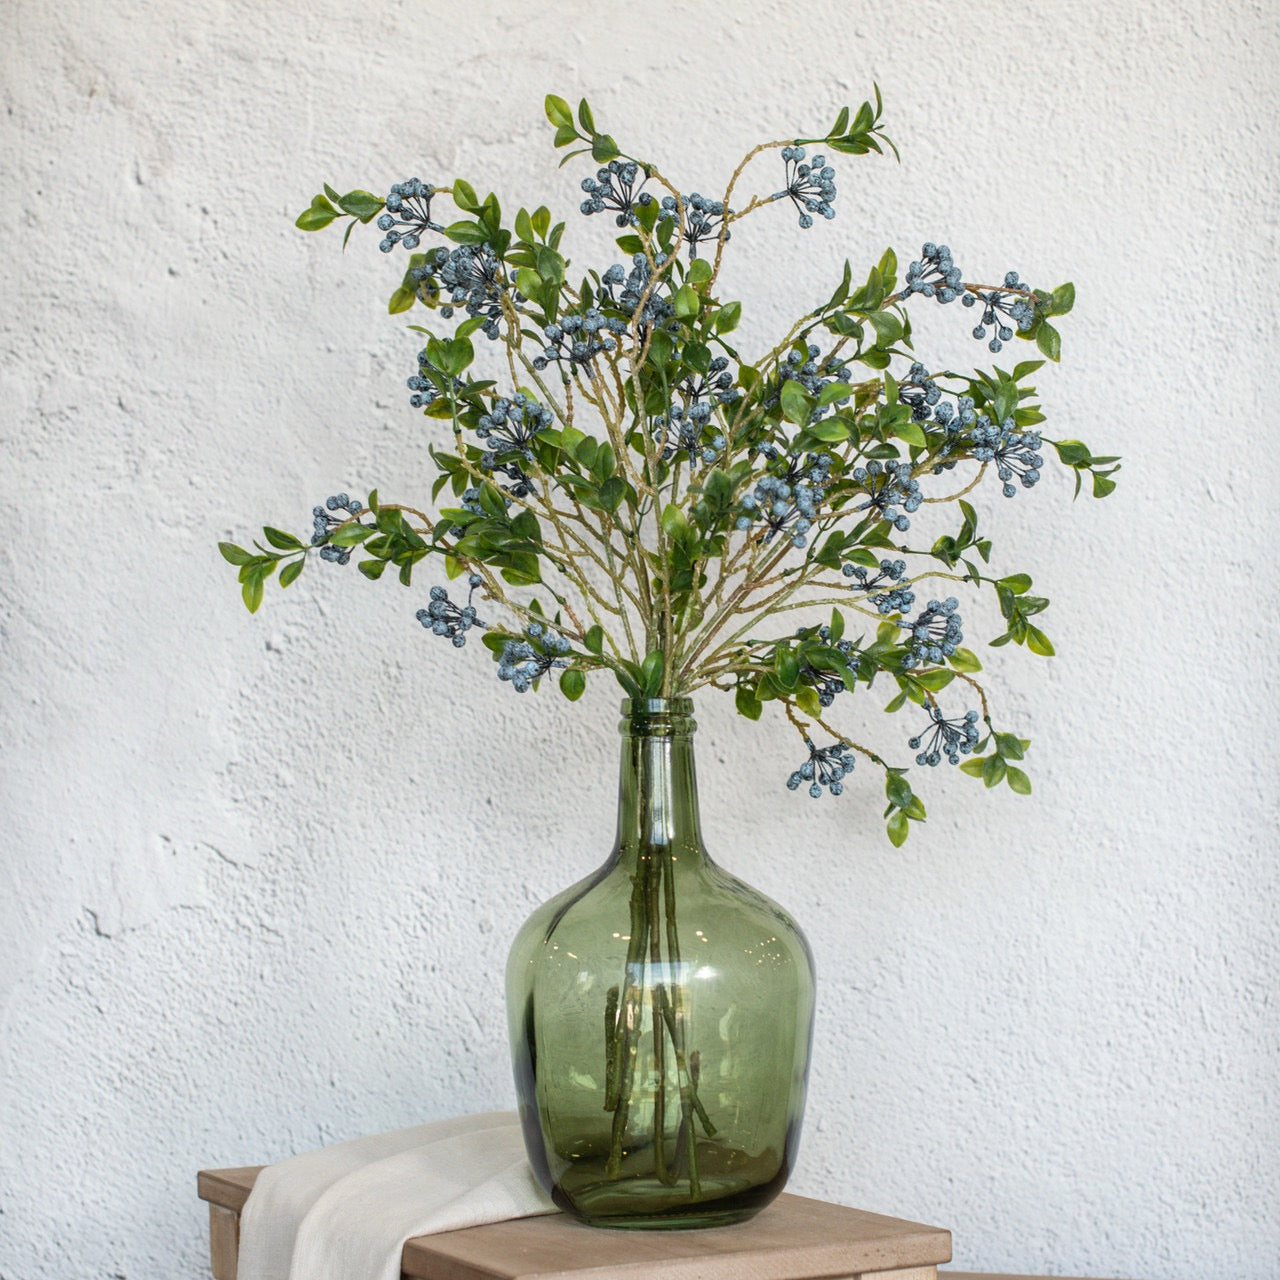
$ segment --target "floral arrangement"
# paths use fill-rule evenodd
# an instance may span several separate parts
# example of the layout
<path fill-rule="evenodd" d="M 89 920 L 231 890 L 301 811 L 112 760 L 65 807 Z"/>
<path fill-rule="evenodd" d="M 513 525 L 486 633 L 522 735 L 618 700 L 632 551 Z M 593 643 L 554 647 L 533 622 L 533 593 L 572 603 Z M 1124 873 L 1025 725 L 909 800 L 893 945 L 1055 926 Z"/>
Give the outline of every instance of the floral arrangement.
<path fill-rule="evenodd" d="M 995 728 L 956 594 L 963 588 L 994 590 L 1006 627 L 992 642 L 1053 654 L 1029 574 L 990 572 L 992 546 L 968 497 L 997 486 L 1007 499 L 1036 486 L 1049 449 L 1101 498 L 1115 487 L 1116 457 L 1095 457 L 1082 442 L 1044 437 L 1032 379 L 1043 358 L 963 374 L 934 368 L 913 349 L 910 307 L 955 304 L 992 357 L 1019 338 L 1057 362 L 1061 337 L 1052 321 L 1072 310 L 1074 286 L 1034 289 L 1011 270 L 995 285 L 968 281 L 946 245 L 927 243 L 902 274 L 890 248 L 857 285 L 849 262 L 829 298 L 798 317 L 766 352 L 743 353 L 732 342 L 743 308 L 720 289 L 724 252 L 747 219 L 779 205 L 807 229 L 834 216 L 838 174 L 829 157 L 898 151 L 882 130 L 879 88 L 873 102 L 842 111 L 826 133 L 759 144 L 741 160 L 719 199 L 692 193 L 597 129 L 590 105 L 545 99 L 556 146 L 583 164 L 581 215 L 612 217 L 623 260 L 575 279 L 562 248 L 565 227 L 543 206 L 505 221 L 497 195 L 479 196 L 463 179 L 438 187 L 411 177 L 380 196 L 326 187 L 296 221 L 306 231 L 376 223 L 382 252 L 409 254 L 388 310 L 425 312 L 409 401 L 434 431 L 432 514 L 418 506 L 338 493 L 316 508 L 309 539 L 268 526 L 253 550 L 222 542 L 252 612 L 272 574 L 287 588 L 314 555 L 378 579 L 391 568 L 407 588 L 420 561 L 432 558 L 444 573 L 415 615 L 427 632 L 461 648 L 478 635 L 501 679 L 522 694 L 552 679 L 574 701 L 592 676 L 609 673 L 631 698 L 685 696 L 706 687 L 729 693 L 748 720 L 777 703 L 803 744 L 786 786 L 839 796 L 860 755 L 883 771 L 888 837 L 898 845 L 926 812 L 903 767 L 833 720 L 879 680 L 893 687 L 886 712 L 910 711 L 911 725 L 900 737 L 919 767 L 949 761 L 986 782 L 1031 791 L 1022 762 L 1028 741 Z M 910 542 L 913 518 L 924 504 L 952 505 L 956 531 L 922 546 Z M 747 169 L 771 164 L 763 194 L 741 195 Z"/>

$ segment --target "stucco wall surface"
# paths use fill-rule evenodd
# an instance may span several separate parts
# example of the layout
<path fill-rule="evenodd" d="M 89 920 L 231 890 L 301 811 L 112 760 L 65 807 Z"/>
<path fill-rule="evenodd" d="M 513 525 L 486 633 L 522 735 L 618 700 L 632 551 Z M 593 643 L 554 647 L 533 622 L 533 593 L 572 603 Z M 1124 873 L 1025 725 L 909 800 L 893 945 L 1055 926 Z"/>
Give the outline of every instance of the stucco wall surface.
<path fill-rule="evenodd" d="M 907 259 L 928 239 L 950 242 L 964 268 L 1078 286 L 1062 363 L 1039 377 L 1048 431 L 1126 458 L 1115 496 L 1072 503 L 1070 480 L 1053 467 L 1035 493 L 982 498 L 1000 569 L 1033 571 L 1059 657 L 985 648 L 999 621 L 975 610 L 972 627 L 1005 723 L 1032 739 L 1030 800 L 942 768 L 925 789 L 931 820 L 898 852 L 884 841 L 872 771 L 820 804 L 785 791 L 796 743 L 780 716 L 751 727 L 715 698 L 700 705 L 704 824 L 718 860 L 788 905 L 809 931 L 822 977 L 811 1108 L 794 1190 L 949 1226 L 967 1267 L 1188 1280 L 1270 1280 L 1280 1273 L 1277 949 L 1276 574 L 1276 7 L 1188 0 L 735 4 L 243 3 L 236 0 L 7 0 L 0 8 L 0 291 L 0 697 L 0 1278 L 145 1280 L 204 1274 L 197 1167 L 267 1161 L 328 1141 L 511 1102 L 500 983 L 506 944 L 531 907 L 602 860 L 611 838 L 617 691 L 597 680 L 579 705 L 500 686 L 478 645 L 458 654 L 413 623 L 425 593 L 322 565 L 250 619 L 213 544 L 268 522 L 304 530 L 312 503 L 335 491 L 425 494 L 430 431 L 404 400 L 418 340 L 384 310 L 395 271 L 368 236 L 303 236 L 291 220 L 326 179 L 340 189 L 460 175 L 516 205 L 549 202 L 604 265 L 609 228 L 575 216 L 582 162 L 558 170 L 540 105 L 545 91 L 589 95 L 601 123 L 695 190 L 715 191 L 754 142 L 824 125 L 879 80 L 903 161 L 840 158 L 837 220 L 802 234 L 781 210 L 741 231 L 725 284 L 745 300 L 744 346 L 764 344 L 783 311 L 825 299 L 848 255 L 859 274 L 891 244 Z M 934 365 L 984 362 L 961 314 L 919 308 L 919 345 Z M 908 725 L 875 713 L 865 733 L 905 762 Z"/>

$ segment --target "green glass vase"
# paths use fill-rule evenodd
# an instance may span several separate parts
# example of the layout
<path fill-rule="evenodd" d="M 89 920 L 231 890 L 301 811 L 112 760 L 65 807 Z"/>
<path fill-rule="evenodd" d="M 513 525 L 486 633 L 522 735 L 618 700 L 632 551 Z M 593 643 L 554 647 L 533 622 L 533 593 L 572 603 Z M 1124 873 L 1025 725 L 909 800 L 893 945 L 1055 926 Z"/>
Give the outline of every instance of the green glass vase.
<path fill-rule="evenodd" d="M 715 865 L 705 851 L 700 830 L 692 738 L 695 727 L 689 698 L 624 701 L 617 841 L 603 867 L 535 910 L 516 937 L 507 967 L 507 996 L 514 1069 L 525 1140 L 534 1172 L 559 1206 L 588 1223 L 606 1227 L 683 1228 L 723 1225 L 749 1218 L 780 1192 L 795 1159 L 805 1097 L 813 1012 L 813 965 L 807 942 L 780 906 Z"/>

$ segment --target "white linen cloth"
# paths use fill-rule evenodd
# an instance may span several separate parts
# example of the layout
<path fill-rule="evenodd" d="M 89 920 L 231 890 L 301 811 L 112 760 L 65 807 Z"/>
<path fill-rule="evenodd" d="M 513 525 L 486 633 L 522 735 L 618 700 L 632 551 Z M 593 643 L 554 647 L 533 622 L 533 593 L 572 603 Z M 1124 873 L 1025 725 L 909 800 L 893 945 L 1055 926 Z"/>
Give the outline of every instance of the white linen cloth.
<path fill-rule="evenodd" d="M 466 1116 L 345 1142 L 290 1158 L 262 1170 L 242 1212 L 238 1268 L 239 1280 L 399 1280 L 402 1245 L 410 1237 L 557 1211 L 528 1164 L 516 1113 L 493 1112 Z"/>

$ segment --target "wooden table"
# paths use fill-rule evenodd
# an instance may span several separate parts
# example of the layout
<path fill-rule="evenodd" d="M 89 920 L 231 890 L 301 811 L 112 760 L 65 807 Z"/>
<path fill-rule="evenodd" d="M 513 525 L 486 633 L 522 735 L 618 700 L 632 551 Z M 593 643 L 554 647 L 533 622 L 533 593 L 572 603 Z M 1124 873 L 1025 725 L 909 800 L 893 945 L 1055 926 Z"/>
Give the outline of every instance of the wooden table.
<path fill-rule="evenodd" d="M 951 1257 L 951 1236 L 946 1230 L 784 1193 L 754 1219 L 734 1226 L 690 1231 L 656 1232 L 613 1231 L 587 1227 L 562 1214 L 507 1221 L 413 1239 L 404 1244 L 402 1280 L 960 1280 L 1038 1280 L 1033 1277 L 1000 1277 L 936 1270 Z M 236 1280 L 240 1213 L 259 1171 L 258 1167 L 202 1171 L 198 1176 L 198 1195 L 210 1205 L 212 1274 L 216 1280 Z"/>

